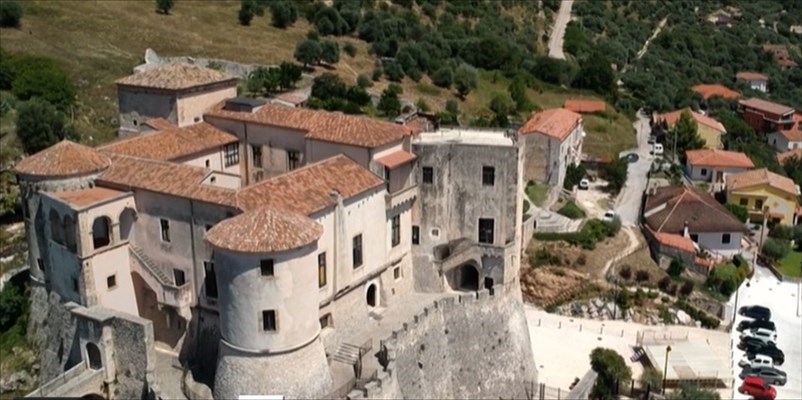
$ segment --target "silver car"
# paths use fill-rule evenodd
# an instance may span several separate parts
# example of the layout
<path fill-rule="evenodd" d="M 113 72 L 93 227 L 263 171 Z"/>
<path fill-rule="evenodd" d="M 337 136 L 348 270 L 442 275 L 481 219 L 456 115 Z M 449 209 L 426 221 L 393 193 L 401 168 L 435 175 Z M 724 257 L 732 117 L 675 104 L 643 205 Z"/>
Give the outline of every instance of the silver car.
<path fill-rule="evenodd" d="M 742 379 L 751 376 L 757 377 L 763 379 L 768 384 L 772 384 L 778 386 L 784 386 L 787 381 L 787 375 L 785 372 L 774 367 L 767 367 L 765 366 L 753 368 L 749 366 L 745 366 L 739 376 Z"/>

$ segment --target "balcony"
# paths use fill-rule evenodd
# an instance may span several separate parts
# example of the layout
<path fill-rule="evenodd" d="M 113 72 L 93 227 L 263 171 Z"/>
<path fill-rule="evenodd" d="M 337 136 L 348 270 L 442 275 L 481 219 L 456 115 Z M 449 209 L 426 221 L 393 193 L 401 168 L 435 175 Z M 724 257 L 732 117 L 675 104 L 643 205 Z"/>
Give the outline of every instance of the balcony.
<path fill-rule="evenodd" d="M 131 258 L 131 268 L 132 272 L 137 272 L 155 294 L 158 302 L 162 304 L 174 307 L 181 313 L 185 310 L 187 313 L 192 301 L 192 290 L 189 282 L 184 282 L 181 286 L 175 284 L 169 277 L 167 273 L 140 248 L 130 245 L 129 247 Z"/>

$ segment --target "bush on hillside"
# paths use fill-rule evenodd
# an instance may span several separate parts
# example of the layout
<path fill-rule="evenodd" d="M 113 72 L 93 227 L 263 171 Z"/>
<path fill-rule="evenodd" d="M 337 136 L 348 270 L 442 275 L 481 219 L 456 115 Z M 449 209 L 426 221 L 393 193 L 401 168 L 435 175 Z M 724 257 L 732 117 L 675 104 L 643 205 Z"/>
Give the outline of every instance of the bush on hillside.
<path fill-rule="evenodd" d="M 51 104 L 39 98 L 34 98 L 18 106 L 16 125 L 18 137 L 26 154 L 33 154 L 53 145 L 59 141 L 68 137 L 70 132 L 64 114 L 59 111 Z"/>
<path fill-rule="evenodd" d="M 157 13 L 158 12 L 159 12 L 165 15 L 169 15 L 170 10 L 174 7 L 174 0 L 156 0 Z"/>
<path fill-rule="evenodd" d="M 684 262 L 680 259 L 674 257 L 671 262 L 667 271 L 668 274 L 675 278 L 679 278 L 686 268 Z"/>
<path fill-rule="evenodd" d="M 737 204 L 727 203 L 729 204 L 725 204 L 725 208 L 736 217 L 739 221 L 745 222 L 749 219 L 749 215 L 748 210 L 744 207 Z"/>
<path fill-rule="evenodd" d="M 762 250 L 762 254 L 772 261 L 776 261 L 781 259 L 785 257 L 791 250 L 790 243 L 786 240 L 779 239 L 775 238 L 770 238 L 765 241 Z"/>
<path fill-rule="evenodd" d="M 16 28 L 20 26 L 21 19 L 23 15 L 23 11 L 21 7 L 18 2 L 14 1 L 2 1 L 0 4 L 0 27 L 7 27 Z"/>
<path fill-rule="evenodd" d="M 621 382 L 628 382 L 631 378 L 631 370 L 627 365 L 623 358 L 615 351 L 611 349 L 597 348 L 591 352 L 590 359 L 592 368 L 598 375 L 592 394 L 592 398 L 601 398 L 603 399 L 612 398 L 617 391 L 616 385 Z"/>
<path fill-rule="evenodd" d="M 50 59 L 42 57 L 23 56 L 12 60 L 11 65 L 11 71 L 13 75 L 12 92 L 18 99 L 25 101 L 37 97 L 41 98 L 64 111 L 74 104 L 75 98 L 75 89 L 70 79 L 60 66 Z"/>
<path fill-rule="evenodd" d="M 573 219 L 580 219 L 586 216 L 585 212 L 574 203 L 569 201 L 562 207 L 558 211 L 558 213 L 568 218 Z"/>

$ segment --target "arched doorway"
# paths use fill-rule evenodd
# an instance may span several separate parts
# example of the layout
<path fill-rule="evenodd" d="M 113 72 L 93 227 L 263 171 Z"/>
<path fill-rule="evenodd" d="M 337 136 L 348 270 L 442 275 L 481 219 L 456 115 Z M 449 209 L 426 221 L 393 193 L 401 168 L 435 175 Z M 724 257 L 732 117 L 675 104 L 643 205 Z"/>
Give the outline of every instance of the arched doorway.
<path fill-rule="evenodd" d="M 81 399 L 88 400 L 105 400 L 106 398 L 99 394 L 93 393 L 89 394 L 88 394 L 81 397 Z"/>
<path fill-rule="evenodd" d="M 120 235 L 120 240 L 128 240 L 133 232 L 134 222 L 136 219 L 136 213 L 133 209 L 129 208 L 125 208 L 122 212 L 119 217 Z"/>
<path fill-rule="evenodd" d="M 96 249 L 109 245 L 111 241 L 111 223 L 110 218 L 103 216 L 97 218 L 93 221 L 92 230 L 93 244 L 93 248 Z"/>
<path fill-rule="evenodd" d="M 480 275 L 477 267 L 473 262 L 469 262 L 460 266 L 454 270 L 454 275 L 452 279 L 453 288 L 458 290 L 469 291 L 475 291 L 479 290 Z"/>
<path fill-rule="evenodd" d="M 368 287 L 366 293 L 366 301 L 369 307 L 374 307 L 378 304 L 377 293 L 377 288 L 375 283 L 371 283 Z"/>
<path fill-rule="evenodd" d="M 102 368 L 102 363 L 101 354 L 99 349 L 96 344 L 90 342 L 86 344 L 86 349 L 89 366 L 92 369 L 97 370 Z"/>

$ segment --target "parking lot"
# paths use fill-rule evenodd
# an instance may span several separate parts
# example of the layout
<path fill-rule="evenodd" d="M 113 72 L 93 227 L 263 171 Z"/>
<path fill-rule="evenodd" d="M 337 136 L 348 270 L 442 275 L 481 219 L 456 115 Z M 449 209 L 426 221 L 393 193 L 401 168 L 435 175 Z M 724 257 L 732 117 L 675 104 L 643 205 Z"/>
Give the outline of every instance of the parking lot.
<path fill-rule="evenodd" d="M 777 347 L 784 351 L 785 361 L 779 368 L 787 373 L 788 382 L 783 386 L 776 386 L 777 394 L 776 399 L 802 399 L 802 316 L 802 299 L 800 299 L 800 284 L 791 282 L 781 282 L 763 267 L 757 267 L 755 274 L 748 287 L 745 283 L 739 290 L 737 307 L 748 305 L 760 305 L 770 308 L 772 312 L 771 320 L 775 323 L 777 331 Z M 745 317 L 737 315 L 731 333 L 733 357 L 733 367 L 736 389 L 742 384 L 739 376 L 741 369 L 737 364 L 745 353 L 736 347 L 739 342 L 739 333 L 735 328 Z M 734 399 L 749 399 L 749 396 L 741 394 L 735 390 Z"/>

